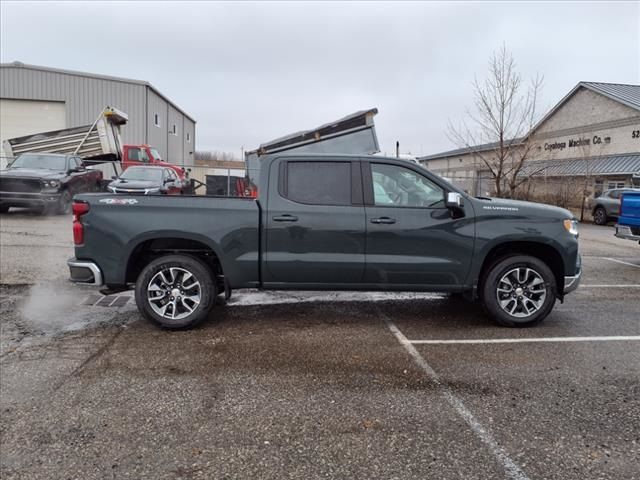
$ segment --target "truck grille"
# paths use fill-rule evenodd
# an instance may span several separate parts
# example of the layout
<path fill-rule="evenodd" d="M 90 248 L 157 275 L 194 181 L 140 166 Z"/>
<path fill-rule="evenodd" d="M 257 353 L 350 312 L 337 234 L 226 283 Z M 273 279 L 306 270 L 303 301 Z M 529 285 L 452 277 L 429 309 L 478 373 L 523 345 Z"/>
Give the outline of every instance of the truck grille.
<path fill-rule="evenodd" d="M 41 182 L 37 179 L 6 178 L 0 177 L 0 191 L 5 192 L 35 193 L 41 192 Z"/>

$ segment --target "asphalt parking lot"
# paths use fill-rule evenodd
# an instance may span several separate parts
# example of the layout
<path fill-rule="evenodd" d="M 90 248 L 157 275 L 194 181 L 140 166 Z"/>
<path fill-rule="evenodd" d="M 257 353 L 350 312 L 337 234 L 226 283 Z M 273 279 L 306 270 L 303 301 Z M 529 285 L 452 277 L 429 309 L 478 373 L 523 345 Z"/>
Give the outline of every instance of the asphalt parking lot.
<path fill-rule="evenodd" d="M 1 329 L 0 356 L 0 476 L 4 479 L 137 479 L 262 478 L 615 479 L 640 478 L 640 244 L 613 238 L 613 228 L 582 225 L 581 240 L 584 269 L 583 285 L 536 328 L 518 330 L 496 327 L 476 306 L 444 295 L 343 293 L 339 294 L 240 292 L 196 331 L 162 332 L 141 319 L 130 299 L 120 307 L 95 305 L 91 290 L 67 285 L 65 259 L 72 255 L 70 218 L 36 217 L 20 211 L 0 216 Z"/>

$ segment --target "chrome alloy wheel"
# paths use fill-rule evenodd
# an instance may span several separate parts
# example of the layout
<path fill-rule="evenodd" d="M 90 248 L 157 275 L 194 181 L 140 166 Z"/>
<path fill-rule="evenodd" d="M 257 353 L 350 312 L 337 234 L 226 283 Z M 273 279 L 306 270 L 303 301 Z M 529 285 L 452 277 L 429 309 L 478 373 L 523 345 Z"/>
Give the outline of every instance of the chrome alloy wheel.
<path fill-rule="evenodd" d="M 507 272 L 499 281 L 496 291 L 497 299 L 500 306 L 505 312 L 514 317 L 521 318 L 525 318 L 530 316 L 537 312 L 544 304 L 547 293 L 545 283 L 541 275 L 533 269 L 526 267 L 518 267 Z"/>
<path fill-rule="evenodd" d="M 147 286 L 147 299 L 149 304 L 155 313 L 167 319 L 176 320 L 182 319 L 188 316 L 197 308 L 200 303 L 201 288 L 198 280 L 193 274 L 184 268 L 174 267 L 168 267 L 155 274 Z"/>

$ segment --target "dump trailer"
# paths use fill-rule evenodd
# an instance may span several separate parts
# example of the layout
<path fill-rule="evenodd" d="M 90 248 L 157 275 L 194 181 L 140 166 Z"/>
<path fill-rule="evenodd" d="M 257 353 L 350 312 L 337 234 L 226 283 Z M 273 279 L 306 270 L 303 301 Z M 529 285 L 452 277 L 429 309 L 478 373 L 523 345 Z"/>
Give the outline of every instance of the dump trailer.
<path fill-rule="evenodd" d="M 122 145 L 120 133 L 120 127 L 128 122 L 128 114 L 107 105 L 92 124 L 71 128 L 38 133 L 10 139 L 4 141 L 2 147 L 4 157 L 15 158 L 24 153 L 49 153 L 80 156 L 89 168 L 101 170 L 105 179 L 109 179 L 113 175 L 119 174 L 119 167 L 122 154 Z"/>
<path fill-rule="evenodd" d="M 186 192 L 192 193 L 194 187 L 184 168 L 164 161 L 156 149 L 149 145 L 122 145 L 120 128 L 128 122 L 128 114 L 107 105 L 92 124 L 71 128 L 33 134 L 6 140 L 3 144 L 4 157 L 15 158 L 24 153 L 43 153 L 79 156 L 83 159 L 84 165 L 90 169 L 102 171 L 104 188 L 113 176 L 119 176 L 125 169 L 131 166 L 155 165 L 174 169 Z"/>
<path fill-rule="evenodd" d="M 249 179 L 252 185 L 259 185 L 260 158 L 264 156 L 277 153 L 292 153 L 357 154 L 369 155 L 380 152 L 373 118 L 378 112 L 377 108 L 359 111 L 313 129 L 294 133 L 260 145 L 258 149 L 245 153 L 245 161 Z"/>
<path fill-rule="evenodd" d="M 10 139 L 3 142 L 4 155 L 8 157 L 16 157 L 23 153 L 52 153 L 72 155 L 77 155 L 87 160 L 119 160 L 122 149 L 120 134 L 120 127 L 128 122 L 128 115 L 112 107 L 107 106 L 92 124 L 71 128 L 39 133 Z"/>

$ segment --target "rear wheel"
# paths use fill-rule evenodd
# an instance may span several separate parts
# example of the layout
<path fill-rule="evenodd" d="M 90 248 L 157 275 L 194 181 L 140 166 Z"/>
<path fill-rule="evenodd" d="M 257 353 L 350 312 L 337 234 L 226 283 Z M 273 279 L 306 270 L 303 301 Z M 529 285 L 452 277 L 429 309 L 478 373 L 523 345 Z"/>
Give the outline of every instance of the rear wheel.
<path fill-rule="evenodd" d="M 545 263 L 534 257 L 521 255 L 508 257 L 497 262 L 488 270 L 481 288 L 482 303 L 486 311 L 495 321 L 504 326 L 515 327 L 526 327 L 534 325 L 542 321 L 551 311 L 555 303 L 556 295 L 556 283 L 554 274 Z"/>
<path fill-rule="evenodd" d="M 169 329 L 179 329 L 193 327 L 206 318 L 209 314 L 213 306 L 217 292 L 215 283 L 208 267 L 195 257 L 184 255 L 167 255 L 154 260 L 145 267 L 138 278 L 135 291 L 138 310 L 149 320 L 162 327 Z"/>
<path fill-rule="evenodd" d="M 595 211 L 593 216 L 594 218 L 594 223 L 598 225 L 606 225 L 606 224 L 608 220 L 606 212 L 604 208 L 602 207 L 597 207 Z"/>

